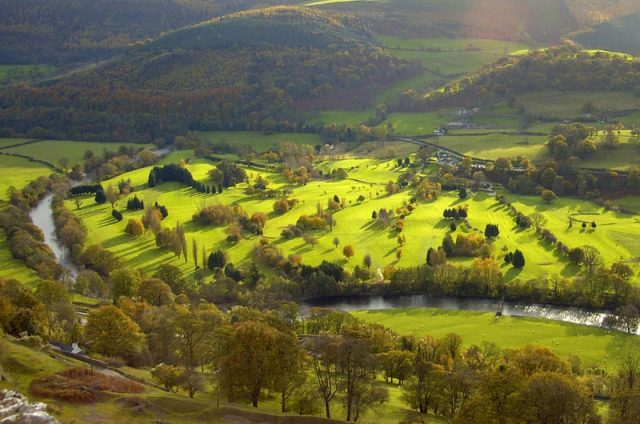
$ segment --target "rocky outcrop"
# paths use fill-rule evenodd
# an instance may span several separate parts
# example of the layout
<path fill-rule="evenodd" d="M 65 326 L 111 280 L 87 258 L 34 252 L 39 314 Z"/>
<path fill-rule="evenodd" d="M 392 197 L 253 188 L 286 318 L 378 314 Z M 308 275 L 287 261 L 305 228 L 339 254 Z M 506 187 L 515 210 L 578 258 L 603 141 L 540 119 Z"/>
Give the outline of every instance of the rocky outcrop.
<path fill-rule="evenodd" d="M 27 398 L 19 393 L 3 389 L 0 393 L 0 424 L 59 424 L 59 421 L 51 416 L 46 411 L 47 405 L 43 403 L 29 403 Z"/>

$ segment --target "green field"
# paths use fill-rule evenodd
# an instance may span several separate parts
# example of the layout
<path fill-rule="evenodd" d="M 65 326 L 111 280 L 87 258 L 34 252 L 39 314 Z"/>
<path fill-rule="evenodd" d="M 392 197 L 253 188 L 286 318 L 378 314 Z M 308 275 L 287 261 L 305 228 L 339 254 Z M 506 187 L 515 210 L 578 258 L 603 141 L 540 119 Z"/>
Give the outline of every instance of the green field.
<path fill-rule="evenodd" d="M 548 136 L 537 136 L 514 134 L 505 134 L 495 133 L 497 134 L 472 136 L 442 136 L 437 139 L 437 143 L 442 146 L 456 151 L 465 155 L 486 159 L 496 159 L 499 157 L 508 157 L 515 158 L 520 156 L 535 160 L 541 159 L 547 154 L 547 150 L 544 144 L 548 141 Z"/>
<path fill-rule="evenodd" d="M 35 77 L 41 77 L 49 75 L 55 71 L 55 67 L 48 65 L 10 65 L 0 64 L 0 82 L 6 79 L 14 80 Z"/>
<path fill-rule="evenodd" d="M 560 198 L 548 205 L 541 203 L 538 197 L 526 196 L 518 196 L 507 194 L 506 196 L 518 210 L 527 215 L 536 212 L 540 213 L 546 218 L 547 222 L 544 226 L 570 247 L 589 245 L 598 249 L 607 264 L 618 261 L 633 261 L 640 256 L 640 246 L 637 242 L 640 237 L 640 223 L 633 215 L 623 214 L 605 210 L 601 207 L 590 202 L 567 198 Z M 580 221 L 597 223 L 597 229 L 583 230 L 579 225 Z M 569 216 L 578 221 L 569 229 Z M 633 266 L 638 269 L 634 262 Z"/>
<path fill-rule="evenodd" d="M 580 356 L 584 365 L 594 364 L 611 372 L 617 368 L 621 359 L 629 353 L 637 351 L 640 347 L 640 338 L 620 332 L 549 320 L 506 316 L 496 319 L 494 313 L 489 313 L 423 308 L 403 308 L 401 309 L 362 311 L 352 313 L 358 318 L 366 321 L 379 323 L 401 334 L 414 334 L 419 337 L 427 335 L 441 337 L 448 333 L 459 334 L 466 346 L 474 344 L 480 345 L 483 341 L 496 343 L 502 349 L 522 346 L 527 343 L 532 343 L 550 347 L 560 356 L 566 360 L 572 354 Z"/>
<path fill-rule="evenodd" d="M 7 189 L 12 186 L 21 190 L 29 182 L 41 176 L 47 176 L 54 172 L 52 169 L 45 165 L 22 158 L 4 155 L 0 155 L 0 200 L 7 200 Z"/>
<path fill-rule="evenodd" d="M 543 91 L 525 95 L 518 97 L 517 101 L 523 105 L 527 113 L 537 116 L 542 116 L 555 119 L 571 119 L 582 115 L 582 107 L 586 102 L 591 101 L 600 111 L 621 111 L 640 108 L 640 98 L 636 97 L 631 93 L 621 92 L 567 92 Z M 636 123 L 640 124 L 640 120 Z"/>
<path fill-rule="evenodd" d="M 104 150 L 117 151 L 120 146 L 152 148 L 154 146 L 150 144 L 120 143 L 106 143 L 75 141 L 49 140 L 39 142 L 12 148 L 6 150 L 7 152 L 16 153 L 33 157 L 41 160 L 45 160 L 56 165 L 59 164 L 60 159 L 67 158 L 70 166 L 74 164 L 83 162 L 83 155 L 87 150 L 91 150 L 97 155 L 101 155 Z"/>
<path fill-rule="evenodd" d="M 286 255 L 299 254 L 305 264 L 316 265 L 323 260 L 335 261 L 349 268 L 361 263 L 366 254 L 372 255 L 374 270 L 390 264 L 402 267 L 423 264 L 427 248 L 439 246 L 445 234 L 449 232 L 448 223 L 442 219 L 442 210 L 462 203 L 456 195 L 446 193 L 433 203 L 422 203 L 405 221 L 406 242 L 402 249 L 402 259 L 396 260 L 397 243 L 396 233 L 390 229 L 371 228 L 371 214 L 374 209 L 399 207 L 413 195 L 409 189 L 388 197 L 383 186 L 389 180 L 396 180 L 402 169 L 397 169 L 393 160 L 360 159 L 328 160 L 317 166 L 325 172 L 341 167 L 348 170 L 349 178 L 343 181 L 310 181 L 306 186 L 291 186 L 279 175 L 252 169 L 247 170 L 251 181 L 260 175 L 269 179 L 273 188 L 287 187 L 293 191 L 290 197 L 301 201 L 298 206 L 284 215 L 273 215 L 272 201 L 246 197 L 243 184 L 216 195 L 200 194 L 176 183 L 164 183 L 150 190 L 146 185 L 149 168 L 134 171 L 118 177 L 132 180 L 136 190 L 135 194 L 147 203 L 156 201 L 167 206 L 169 214 L 163 225 L 172 226 L 177 222 L 183 223 L 189 241 L 194 238 L 209 250 L 220 248 L 227 250 L 233 264 L 245 264 L 252 260 L 251 250 L 257 239 L 251 236 L 234 245 L 226 243 L 226 227 L 199 227 L 190 220 L 201 204 L 237 204 L 250 214 L 257 211 L 268 213 L 269 219 L 263 233 Z M 509 196 L 510 200 L 525 213 L 541 212 L 549 221 L 545 226 L 569 246 L 593 245 L 601 251 L 607 263 L 623 259 L 627 260 L 640 256 L 640 252 L 632 240 L 640 235 L 640 225 L 630 216 L 605 212 L 598 205 L 573 199 L 560 199 L 551 205 L 543 205 L 537 197 Z M 463 202 L 468 205 L 470 226 L 482 232 L 487 222 L 499 225 L 502 234 L 494 243 L 494 255 L 500 264 L 505 251 L 526 245 L 526 267 L 520 271 L 502 267 L 507 280 L 519 279 L 525 280 L 547 275 L 572 276 L 581 270 L 557 256 L 552 248 L 539 240 L 533 230 L 516 230 L 512 215 L 491 196 L 480 193 Z M 124 211 L 125 219 L 118 224 L 110 215 L 110 205 L 97 205 L 88 197 L 77 213 L 90 230 L 88 243 L 99 243 L 126 259 L 130 265 L 148 272 L 167 262 L 178 265 L 187 273 L 193 273 L 194 265 L 191 258 L 187 263 L 168 252 L 156 248 L 151 234 L 135 239 L 123 234 L 128 219 L 142 213 Z M 279 234 L 288 224 L 294 224 L 301 214 L 314 214 L 318 201 L 324 206 L 333 195 L 346 199 L 348 207 L 333 214 L 336 224 L 332 232 L 324 231 L 314 232 L 317 244 L 312 247 L 299 238 L 284 241 Z M 577 225 L 567 230 L 568 214 L 597 213 L 597 215 L 575 215 L 574 219 L 596 220 L 599 226 L 595 231 L 582 231 Z M 192 158 L 188 167 L 197 179 L 205 179 L 213 164 Z M 191 158 L 190 151 L 173 152 L 165 163 Z M 357 252 L 349 262 L 342 255 L 342 246 L 352 244 Z M 469 264 L 472 259 L 454 259 L 454 263 Z M 340 240 L 340 248 L 335 248 L 332 243 L 335 236 Z M 117 204 L 122 210 L 127 199 L 121 199 Z M 361 194 L 366 198 L 361 203 L 357 199 Z M 75 209 L 72 201 L 68 201 L 68 208 Z"/>
<path fill-rule="evenodd" d="M 205 138 L 213 143 L 226 143 L 232 146 L 248 146 L 257 152 L 262 152 L 271 149 L 279 149 L 281 144 L 286 142 L 297 144 L 305 144 L 313 146 L 323 143 L 320 136 L 316 134 L 300 133 L 280 133 L 266 134 L 258 132 L 246 131 L 229 131 L 223 132 L 207 132 L 201 133 Z"/>

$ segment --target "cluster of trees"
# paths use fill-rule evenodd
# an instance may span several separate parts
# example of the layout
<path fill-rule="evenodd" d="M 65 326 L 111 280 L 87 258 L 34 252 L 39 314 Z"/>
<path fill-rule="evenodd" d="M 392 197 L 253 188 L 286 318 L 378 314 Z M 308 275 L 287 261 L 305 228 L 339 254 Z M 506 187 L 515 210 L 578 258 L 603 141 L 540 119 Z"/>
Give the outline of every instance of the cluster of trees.
<path fill-rule="evenodd" d="M 523 253 L 518 249 L 517 248 L 514 252 L 510 252 L 505 255 L 505 263 L 510 264 L 515 268 L 521 269 L 524 267 L 525 263 L 525 259 Z"/>
<path fill-rule="evenodd" d="M 456 235 L 455 243 L 450 233 L 443 238 L 441 247 L 449 258 L 457 256 L 468 257 L 490 257 L 491 253 L 491 246 L 487 243 L 486 238 L 479 234 L 472 233 L 470 234 L 461 234 Z"/>
<path fill-rule="evenodd" d="M 76 196 L 92 194 L 96 194 L 99 191 L 104 191 L 104 187 L 100 184 L 85 184 L 81 185 L 75 186 L 69 189 L 69 194 L 71 197 Z"/>
<path fill-rule="evenodd" d="M 56 234 L 58 238 L 69 251 L 73 260 L 77 261 L 79 257 L 84 250 L 84 245 L 88 234 L 88 230 L 79 218 L 65 207 L 63 198 L 60 196 L 54 196 L 51 204 L 53 215 Z"/>
<path fill-rule="evenodd" d="M 101 181 L 138 168 L 152 165 L 158 161 L 158 156 L 152 151 L 148 149 L 140 147 L 121 145 L 116 152 L 104 148 L 102 155 L 97 155 L 91 150 L 86 150 L 83 156 L 84 162 L 73 165 L 70 175 L 71 178 L 78 180 L 82 179 L 87 174 L 92 174 L 94 181 Z M 37 137 L 32 134 L 33 138 L 49 138 L 50 134 L 46 134 L 45 130 Z M 121 188 L 120 193 L 125 194 Z M 91 141 L 98 141 L 92 139 L 90 136 Z M 121 140 L 126 141 L 130 142 L 130 140 Z M 157 140 L 160 144 L 161 140 Z"/>
<path fill-rule="evenodd" d="M 220 187 L 226 188 L 235 186 L 236 184 L 244 182 L 247 180 L 247 175 L 243 168 L 239 167 L 233 162 L 225 160 L 216 165 L 216 168 L 209 171 L 209 178 Z M 263 191 L 268 183 L 262 187 Z"/>
<path fill-rule="evenodd" d="M 283 214 L 287 212 L 298 204 L 298 200 L 296 199 L 290 199 L 286 197 L 284 197 L 280 199 L 275 201 L 273 205 L 273 208 L 276 213 Z"/>
<path fill-rule="evenodd" d="M 139 199 L 135 194 L 133 198 L 128 199 L 126 209 L 132 211 L 140 210 L 144 210 L 145 208 L 144 201 Z"/>
<path fill-rule="evenodd" d="M 195 181 L 191 173 L 184 167 L 177 164 L 169 164 L 161 167 L 153 167 L 149 174 L 148 181 L 149 187 L 154 187 L 159 184 L 171 181 L 181 183 L 191 187 Z"/>
<path fill-rule="evenodd" d="M 443 217 L 446 219 L 461 220 L 459 219 L 465 220 L 468 216 L 468 205 L 461 205 L 457 207 L 445 209 L 443 212 Z"/>

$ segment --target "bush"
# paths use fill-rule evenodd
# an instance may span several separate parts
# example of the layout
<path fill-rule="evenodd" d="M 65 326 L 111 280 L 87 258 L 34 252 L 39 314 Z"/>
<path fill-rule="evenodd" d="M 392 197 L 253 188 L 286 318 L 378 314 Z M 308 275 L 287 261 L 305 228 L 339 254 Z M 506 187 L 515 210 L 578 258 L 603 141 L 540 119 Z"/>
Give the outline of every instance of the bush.
<path fill-rule="evenodd" d="M 142 221 L 134 218 L 129 220 L 125 229 L 125 233 L 126 233 L 132 236 L 136 237 L 141 235 L 144 234 L 145 229 L 144 225 Z"/>
<path fill-rule="evenodd" d="M 118 222 L 121 221 L 122 221 L 123 217 L 122 213 L 119 211 L 115 209 L 112 210 L 112 215 Z"/>

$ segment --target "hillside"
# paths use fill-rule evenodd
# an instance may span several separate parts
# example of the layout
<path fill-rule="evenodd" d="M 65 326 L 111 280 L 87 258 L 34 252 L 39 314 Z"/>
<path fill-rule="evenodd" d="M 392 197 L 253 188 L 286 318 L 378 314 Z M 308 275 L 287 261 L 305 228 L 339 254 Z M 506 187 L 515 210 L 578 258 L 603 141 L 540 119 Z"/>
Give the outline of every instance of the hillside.
<path fill-rule="evenodd" d="M 570 11 L 563 2 L 555 0 L 457 0 L 453 1 L 443 0 L 389 0 L 391 1 L 349 2 L 320 2 L 316 7 L 324 9 L 353 13 L 367 20 L 372 29 L 379 34 L 391 35 L 414 38 L 421 37 L 457 37 L 498 39 L 542 43 L 553 43 L 559 41 L 565 33 L 577 30 L 579 26 Z"/>
<path fill-rule="evenodd" d="M 350 17 L 336 18 L 326 13 L 304 8 L 276 7 L 231 15 L 171 33 L 97 69 L 75 74 L 48 87 L 14 88 L 5 91 L 0 102 L 4 107 L 0 115 L 0 127 L 13 128 L 18 134 L 35 125 L 41 126 L 54 137 L 77 135 L 83 138 L 140 139 L 153 140 L 157 135 L 170 136 L 191 130 L 248 129 L 298 129 L 302 112 L 324 105 L 333 106 L 357 102 L 366 103 L 379 84 L 392 82 L 408 72 L 406 63 L 392 56 L 375 42 L 363 26 Z M 25 98 L 29 98 L 27 110 L 19 104 Z"/>
<path fill-rule="evenodd" d="M 640 12 L 640 3 L 635 0 L 564 0 L 568 7 L 579 22 L 584 25 L 596 25 L 616 18 L 635 13 Z"/>
<path fill-rule="evenodd" d="M 587 48 L 612 50 L 626 52 L 636 55 L 640 55 L 640 13 L 635 13 L 618 19 L 605 22 L 595 26 L 592 30 L 580 32 L 572 38 Z"/>
<path fill-rule="evenodd" d="M 423 93 L 406 93 L 402 100 L 402 107 L 406 110 L 433 110 L 444 105 L 485 105 L 494 103 L 498 99 L 503 99 L 514 105 L 517 95 L 548 90 L 557 90 L 563 92 L 582 91 L 593 92 L 602 91 L 639 93 L 637 88 L 640 77 L 640 61 L 629 56 L 615 53 L 582 51 L 573 47 L 566 46 L 536 51 L 526 55 L 505 58 L 475 74 L 467 76 L 446 86 L 442 89 Z"/>
<path fill-rule="evenodd" d="M 267 0 L 219 0 L 214 2 L 203 0 L 98 0 L 90 1 L 68 0 L 0 0 L 0 63 L 59 63 L 96 58 L 119 50 L 131 44 L 160 34 L 165 31 L 179 28 L 221 15 L 262 5 L 275 4 Z M 283 4 L 286 0 L 277 2 Z"/>

